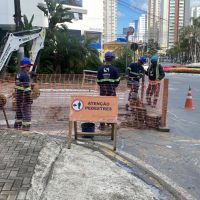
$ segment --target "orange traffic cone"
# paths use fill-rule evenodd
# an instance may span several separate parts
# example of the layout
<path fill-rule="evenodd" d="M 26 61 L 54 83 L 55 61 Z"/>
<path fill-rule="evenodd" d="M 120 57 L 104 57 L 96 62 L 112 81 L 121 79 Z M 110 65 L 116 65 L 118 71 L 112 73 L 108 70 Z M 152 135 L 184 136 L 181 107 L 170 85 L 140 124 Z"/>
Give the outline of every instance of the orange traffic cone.
<path fill-rule="evenodd" d="M 189 87 L 188 93 L 185 103 L 185 109 L 189 110 L 193 109 L 192 96 L 192 92 L 190 86 Z"/>

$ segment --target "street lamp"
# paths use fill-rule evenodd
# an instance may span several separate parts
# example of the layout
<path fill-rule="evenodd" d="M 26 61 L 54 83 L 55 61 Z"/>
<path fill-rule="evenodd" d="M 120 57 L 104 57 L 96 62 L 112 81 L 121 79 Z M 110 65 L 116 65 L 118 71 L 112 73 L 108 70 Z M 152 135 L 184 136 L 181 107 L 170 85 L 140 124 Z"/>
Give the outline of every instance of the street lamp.
<path fill-rule="evenodd" d="M 130 35 L 133 35 L 134 31 L 135 31 L 133 27 L 131 26 L 129 27 L 128 27 L 126 35 L 127 44 L 126 45 L 126 70 L 127 72 L 128 62 L 128 43 L 129 41 L 128 40 Z"/>

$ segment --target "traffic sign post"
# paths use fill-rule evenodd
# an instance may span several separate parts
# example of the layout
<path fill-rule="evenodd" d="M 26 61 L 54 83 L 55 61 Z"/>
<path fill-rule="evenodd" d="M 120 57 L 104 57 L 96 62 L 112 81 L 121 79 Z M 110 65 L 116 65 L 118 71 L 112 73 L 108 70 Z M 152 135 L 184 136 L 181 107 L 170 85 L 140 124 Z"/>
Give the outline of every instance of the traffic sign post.
<path fill-rule="evenodd" d="M 126 68 L 126 72 L 127 71 L 128 63 L 128 57 L 127 52 L 128 54 L 127 50 L 128 52 L 128 38 L 131 34 L 132 36 L 134 32 L 135 31 L 133 27 L 131 26 L 129 27 L 128 27 L 126 36 L 127 40 L 126 51 L 126 66 L 125 64 Z"/>

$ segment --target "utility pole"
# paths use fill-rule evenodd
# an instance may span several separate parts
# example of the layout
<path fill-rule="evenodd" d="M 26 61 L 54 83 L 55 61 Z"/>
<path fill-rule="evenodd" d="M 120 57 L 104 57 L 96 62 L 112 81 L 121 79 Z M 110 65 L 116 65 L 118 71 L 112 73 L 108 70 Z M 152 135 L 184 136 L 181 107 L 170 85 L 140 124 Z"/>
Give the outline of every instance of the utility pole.
<path fill-rule="evenodd" d="M 19 32 L 17 31 L 22 31 L 23 29 L 23 23 L 21 19 L 22 18 L 21 13 L 21 11 L 20 0 L 14 0 L 15 14 L 13 15 L 16 27 L 16 31 Z M 23 56 L 24 58 L 24 47 L 22 46 L 20 46 L 18 52 L 17 51 L 18 62 L 18 64 Z"/>
<path fill-rule="evenodd" d="M 20 0 L 14 0 L 14 4 L 15 10 L 14 19 L 16 26 L 16 31 L 20 31 L 23 30 L 23 24 L 21 18 L 22 18 L 21 13 L 21 11 Z"/>

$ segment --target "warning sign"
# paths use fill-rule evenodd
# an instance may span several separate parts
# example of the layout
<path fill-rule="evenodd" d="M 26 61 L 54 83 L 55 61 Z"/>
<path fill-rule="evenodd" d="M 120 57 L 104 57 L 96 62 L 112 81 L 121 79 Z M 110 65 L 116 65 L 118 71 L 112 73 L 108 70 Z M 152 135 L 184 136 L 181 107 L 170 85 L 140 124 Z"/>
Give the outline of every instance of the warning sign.
<path fill-rule="evenodd" d="M 74 110 L 75 111 L 79 111 L 83 109 L 83 102 L 81 100 L 77 99 L 72 102 L 72 107 Z"/>
<path fill-rule="evenodd" d="M 95 97 L 89 96 L 72 96 L 71 99 L 70 113 L 69 117 L 70 121 L 76 121 L 97 122 L 117 123 L 118 109 L 118 101 L 116 96 L 93 96 Z"/>

